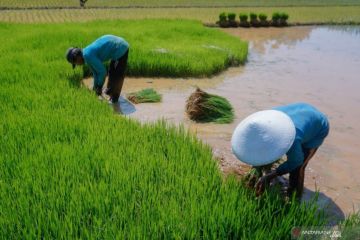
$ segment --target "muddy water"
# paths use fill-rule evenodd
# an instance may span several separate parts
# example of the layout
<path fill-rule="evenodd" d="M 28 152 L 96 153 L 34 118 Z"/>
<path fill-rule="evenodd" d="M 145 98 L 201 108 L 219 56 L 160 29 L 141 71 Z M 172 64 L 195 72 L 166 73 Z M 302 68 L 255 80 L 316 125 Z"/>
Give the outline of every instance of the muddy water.
<path fill-rule="evenodd" d="M 331 127 L 330 134 L 316 155 L 310 162 L 307 169 L 305 183 L 307 189 L 304 198 L 310 197 L 315 189 L 321 190 L 320 202 L 323 206 L 328 207 L 329 212 L 341 217 L 342 213 L 347 214 L 360 207 L 360 144 L 359 140 L 360 134 L 360 27 L 295 27 L 280 29 L 276 28 L 262 29 L 226 29 L 228 33 L 250 41 L 250 51 L 247 64 L 243 67 L 233 68 L 221 74 L 210 79 L 168 79 L 126 78 L 123 93 L 134 91 L 148 87 L 154 88 L 163 95 L 163 103 L 136 104 L 137 111 L 130 116 L 145 121 L 154 121 L 161 118 L 177 123 L 183 123 L 196 133 L 199 137 L 212 146 L 215 155 L 221 158 L 221 167 L 223 171 L 241 173 L 245 169 L 233 155 L 230 148 L 230 141 L 233 130 L 240 121 L 248 115 L 256 111 L 271 108 L 275 106 L 296 102 L 307 102 L 314 105 L 329 116 Z M 184 113 L 185 101 L 196 85 L 207 91 L 224 96 L 234 105 L 236 117 L 234 123 L 225 125 L 217 124 L 197 124 L 189 121 Z"/>

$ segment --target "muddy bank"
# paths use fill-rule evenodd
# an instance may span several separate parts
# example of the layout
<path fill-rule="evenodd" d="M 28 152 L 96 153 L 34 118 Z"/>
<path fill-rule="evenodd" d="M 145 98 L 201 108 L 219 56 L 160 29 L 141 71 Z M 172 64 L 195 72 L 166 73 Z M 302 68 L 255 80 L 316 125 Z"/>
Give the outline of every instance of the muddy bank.
<path fill-rule="evenodd" d="M 358 140 L 360 136 L 360 107 L 360 96 L 358 92 L 360 85 L 358 78 L 360 74 L 360 29 L 356 27 L 347 28 L 339 27 L 295 27 L 291 28 L 245 29 L 224 29 L 230 34 L 249 40 L 250 44 L 249 62 L 243 67 L 233 68 L 210 79 L 161 79 L 127 78 L 124 85 L 123 94 L 141 89 L 151 87 L 163 95 L 163 102 L 136 105 L 137 111 L 129 116 L 144 121 L 154 121 L 162 118 L 174 123 L 183 123 L 199 136 L 203 140 L 212 146 L 215 155 L 221 158 L 221 168 L 226 173 L 230 172 L 241 173 L 246 169 L 231 153 L 230 144 L 231 135 L 236 126 L 243 118 L 256 111 L 271 108 L 275 106 L 296 102 L 307 102 L 314 105 L 329 116 L 331 127 L 330 134 L 314 158 L 310 162 L 306 171 L 305 181 L 306 191 L 304 198 L 308 198 L 314 194 L 315 189 L 321 190 L 321 205 L 329 208 L 328 212 L 333 213 L 339 217 L 360 208 L 360 176 L 358 172 L 360 168 L 360 144 Z M 235 108 L 235 121 L 231 124 L 197 124 L 189 120 L 184 113 L 185 101 L 197 85 L 207 92 L 225 96 Z M 91 80 L 87 80 L 87 84 L 91 84 Z"/>

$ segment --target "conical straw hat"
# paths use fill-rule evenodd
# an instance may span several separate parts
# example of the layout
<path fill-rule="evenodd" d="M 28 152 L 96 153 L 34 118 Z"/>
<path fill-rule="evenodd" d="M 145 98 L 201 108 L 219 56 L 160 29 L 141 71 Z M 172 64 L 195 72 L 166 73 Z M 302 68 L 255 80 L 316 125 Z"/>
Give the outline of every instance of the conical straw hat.
<path fill-rule="evenodd" d="M 267 110 L 263 111 L 260 111 L 253 114 L 244 119 L 236 128 L 233 134 L 231 142 L 233 152 L 238 159 L 243 162 L 253 166 L 260 166 L 269 164 L 279 159 L 289 150 L 293 143 L 296 135 L 296 130 L 293 122 L 288 115 L 280 111 L 274 110 Z"/>

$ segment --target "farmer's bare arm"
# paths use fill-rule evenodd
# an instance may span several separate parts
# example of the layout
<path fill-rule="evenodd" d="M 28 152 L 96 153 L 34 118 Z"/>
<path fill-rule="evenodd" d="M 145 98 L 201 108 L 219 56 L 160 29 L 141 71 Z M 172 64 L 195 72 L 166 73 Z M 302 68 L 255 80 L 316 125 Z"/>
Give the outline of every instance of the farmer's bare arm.
<path fill-rule="evenodd" d="M 275 178 L 278 176 L 282 175 L 284 174 L 280 174 L 275 170 L 274 170 L 259 179 L 255 186 L 257 195 L 261 195 L 261 194 L 264 190 L 265 187 L 267 183 L 269 183 Z M 312 148 L 314 149 L 310 149 L 308 155 L 304 161 L 302 166 L 304 169 L 310 160 L 315 154 L 317 150 L 317 148 Z"/>
<path fill-rule="evenodd" d="M 273 171 L 272 171 L 259 179 L 255 186 L 256 192 L 256 193 L 258 196 L 261 195 L 265 188 L 266 184 L 270 183 L 271 181 L 279 175 L 274 169 Z"/>
<path fill-rule="evenodd" d="M 309 150 L 309 153 L 307 157 L 305 158 L 307 159 L 304 159 L 303 167 L 307 167 L 306 166 L 310 160 L 315 154 L 318 148 L 313 148 Z"/>

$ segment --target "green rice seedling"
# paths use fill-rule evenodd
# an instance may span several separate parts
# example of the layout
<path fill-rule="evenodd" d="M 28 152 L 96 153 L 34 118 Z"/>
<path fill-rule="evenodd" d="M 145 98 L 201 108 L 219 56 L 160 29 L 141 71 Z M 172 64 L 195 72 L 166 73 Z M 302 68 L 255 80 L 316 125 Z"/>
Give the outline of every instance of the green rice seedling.
<path fill-rule="evenodd" d="M 269 17 L 264 13 L 260 13 L 259 16 L 260 21 L 267 21 L 267 17 Z"/>
<path fill-rule="evenodd" d="M 262 175 L 262 173 L 261 169 L 252 167 L 249 172 L 244 176 L 243 180 L 245 185 L 250 188 L 254 188 L 255 185 L 258 180 Z"/>
<path fill-rule="evenodd" d="M 245 62 L 247 53 L 247 43 L 240 40 L 216 29 L 204 28 L 201 23 L 197 21 L 181 20 L 137 20 L 125 21 L 108 21 L 105 27 L 103 21 L 99 21 L 91 23 L 97 30 L 90 31 L 82 38 L 75 33 L 71 33 L 73 41 L 66 41 L 68 46 L 72 45 L 77 46 L 84 47 L 102 34 L 111 33 L 126 38 L 131 44 L 131 52 L 129 59 L 126 76 L 147 76 L 152 77 L 156 76 L 169 77 L 201 77 L 210 76 L 220 72 L 231 66 L 236 66 Z M 74 29 L 87 29 L 90 24 L 84 23 L 82 24 L 73 24 Z M 65 33 L 67 24 L 58 24 L 59 32 Z M 84 70 L 84 77 L 89 76 L 90 72 L 85 65 Z M 51 25 L 41 25 L 45 29 L 49 29 Z M 149 36 L 145 42 L 143 32 Z M 158 48 L 165 49 L 165 51 L 157 51 Z M 123 27 L 121 29 L 117 28 L 118 24 Z M 215 48 L 208 48 L 209 45 L 217 47 Z M 206 63 L 201 60 L 207 59 Z M 164 30 L 159 31 L 160 28 Z"/>
<path fill-rule="evenodd" d="M 222 12 L 219 16 L 219 22 L 218 22 L 221 27 L 228 27 L 229 25 L 228 19 L 228 15 L 224 12 Z"/>
<path fill-rule="evenodd" d="M 280 18 L 281 14 L 278 12 L 274 12 L 272 15 L 272 25 L 277 26 L 280 24 Z"/>
<path fill-rule="evenodd" d="M 259 17 L 260 23 L 261 26 L 265 27 L 269 26 L 269 22 L 267 20 L 267 16 L 268 18 L 267 14 L 263 13 L 260 13 L 258 17 Z"/>
<path fill-rule="evenodd" d="M 248 15 L 244 13 L 240 13 L 239 15 L 240 23 L 239 25 L 242 27 L 250 27 L 250 25 L 248 21 Z"/>
<path fill-rule="evenodd" d="M 360 233 L 360 211 L 356 212 L 355 212 L 350 215 L 343 221 L 339 224 L 339 229 L 341 232 L 341 238 L 346 239 L 356 239 L 359 237 Z"/>
<path fill-rule="evenodd" d="M 240 22 L 247 22 L 248 20 L 248 15 L 244 13 L 240 13 L 239 16 Z"/>
<path fill-rule="evenodd" d="M 162 96 L 153 89 L 152 88 L 148 88 L 137 92 L 129 93 L 127 96 L 128 99 L 132 102 L 136 104 L 141 103 L 151 103 L 160 102 L 162 98 Z"/>
<path fill-rule="evenodd" d="M 234 13 L 230 13 L 228 14 L 229 26 L 232 27 L 237 27 L 238 24 L 236 22 L 236 14 Z"/>
<path fill-rule="evenodd" d="M 293 226 L 320 226 L 326 223 L 316 212 L 315 205 L 307 205 L 292 201 L 286 204 L 274 194 L 266 193 L 258 198 L 232 176 L 224 180 L 210 148 L 182 127 L 175 127 L 163 121 L 145 124 L 113 114 L 113 110 L 106 103 L 99 101 L 86 89 L 79 86 L 83 74 L 80 68 L 71 69 L 63 54 L 70 45 L 84 47 L 102 34 L 111 33 L 125 37 L 130 43 L 132 50 L 129 56 L 129 74 L 148 75 L 161 75 L 163 71 L 169 75 L 173 71 L 180 76 L 195 75 L 200 76 L 213 70 L 222 71 L 229 52 L 240 60 L 247 49 L 246 44 L 215 29 L 203 28 L 200 22 L 176 20 L 152 20 L 108 21 L 85 23 L 37 24 L 16 24 L 0 23 L 0 67 L 0 169 L 0 239 L 230 239 L 288 239 Z M 160 46 L 173 53 L 170 58 L 152 50 Z M 202 48 L 205 43 L 221 47 L 221 51 Z"/>
<path fill-rule="evenodd" d="M 227 16 L 229 21 L 235 21 L 236 17 L 236 14 L 234 13 L 228 13 L 228 15 Z"/>
<path fill-rule="evenodd" d="M 248 15 L 250 16 L 250 21 L 256 21 L 257 19 L 257 14 L 252 12 Z"/>
<path fill-rule="evenodd" d="M 289 19 L 289 15 L 288 14 L 283 12 L 284 13 L 280 13 L 279 16 L 279 21 L 280 25 L 285 26 L 283 25 L 287 25 L 287 20 Z"/>
<path fill-rule="evenodd" d="M 340 227 L 344 228 L 349 227 L 360 227 L 360 211 L 350 214 L 342 223 L 341 221 Z M 360 230 L 359 228 L 358 230 Z"/>
<path fill-rule="evenodd" d="M 227 14 L 224 12 L 223 12 L 219 14 L 219 22 L 226 22 L 227 20 Z"/>
<path fill-rule="evenodd" d="M 227 123 L 231 123 L 234 118 L 234 112 L 233 108 L 229 102 L 229 101 L 224 98 L 220 96 L 207 93 L 198 88 L 197 88 L 195 92 L 188 98 L 186 105 L 186 112 L 191 120 L 199 122 L 206 122 Z"/>
<path fill-rule="evenodd" d="M 250 16 L 250 22 L 253 27 L 257 27 L 259 26 L 259 22 L 257 18 L 259 16 L 255 13 L 251 12 L 249 16 Z"/>

